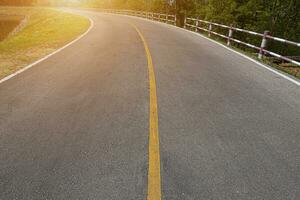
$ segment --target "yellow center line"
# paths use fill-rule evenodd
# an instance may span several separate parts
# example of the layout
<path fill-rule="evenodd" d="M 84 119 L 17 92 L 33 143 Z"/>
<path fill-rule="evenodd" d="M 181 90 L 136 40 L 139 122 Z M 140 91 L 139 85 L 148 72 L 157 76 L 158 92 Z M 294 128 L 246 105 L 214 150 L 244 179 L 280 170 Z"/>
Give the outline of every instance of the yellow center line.
<path fill-rule="evenodd" d="M 149 155 L 148 178 L 148 189 L 147 200 L 161 200 L 161 186 L 160 163 L 160 159 L 159 140 L 158 121 L 157 100 L 156 83 L 154 69 L 151 54 L 147 43 L 143 35 L 135 25 L 131 24 L 139 35 L 144 45 L 147 57 L 148 63 L 149 82 L 150 88 L 150 107 L 149 142 Z"/>

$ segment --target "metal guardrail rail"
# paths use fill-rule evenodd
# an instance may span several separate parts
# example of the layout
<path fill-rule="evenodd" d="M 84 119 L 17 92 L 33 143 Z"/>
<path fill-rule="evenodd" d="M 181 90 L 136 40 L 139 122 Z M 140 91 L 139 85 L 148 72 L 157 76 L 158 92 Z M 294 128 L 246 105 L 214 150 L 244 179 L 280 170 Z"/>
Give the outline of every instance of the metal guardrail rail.
<path fill-rule="evenodd" d="M 199 29 L 200 30 L 207 32 L 210 38 L 211 34 L 216 35 L 225 39 L 227 39 L 227 45 L 230 46 L 231 42 L 235 42 L 256 50 L 259 51 L 258 56 L 259 59 L 262 59 L 263 55 L 264 54 L 268 54 L 270 55 L 286 61 L 294 64 L 298 66 L 300 66 L 300 62 L 297 61 L 292 59 L 285 56 L 283 56 L 271 51 L 268 51 L 266 48 L 267 44 L 267 40 L 272 40 L 287 44 L 292 45 L 299 47 L 300 47 L 300 43 L 295 42 L 276 37 L 271 36 L 269 32 L 265 30 L 264 34 L 235 27 L 231 26 L 227 26 L 222 24 L 215 23 L 195 18 L 191 18 L 187 17 L 185 20 L 184 24 L 184 28 L 189 28 L 187 27 L 194 28 L 197 33 Z M 261 37 L 262 39 L 260 48 L 252 44 L 250 44 L 234 38 L 233 35 L 234 32 L 241 32 Z M 213 26 L 220 27 L 226 29 L 228 29 L 228 35 L 224 35 L 220 33 L 213 31 Z M 205 24 L 209 27 L 207 28 L 201 26 L 201 24 Z"/>
<path fill-rule="evenodd" d="M 110 13 L 128 15 L 133 16 L 140 17 L 152 20 L 163 22 L 169 24 L 176 25 L 176 20 L 177 22 L 176 15 L 167 14 L 161 13 L 157 13 L 141 11 L 129 10 L 118 10 L 102 9 L 101 11 Z"/>
<path fill-rule="evenodd" d="M 207 32 L 209 37 L 211 37 L 211 35 L 215 35 L 225 39 L 227 39 L 227 45 L 230 46 L 232 41 L 233 42 L 244 45 L 250 48 L 254 49 L 258 51 L 258 58 L 262 59 L 264 54 L 267 54 L 288 62 L 292 63 L 300 67 L 300 62 L 297 61 L 285 56 L 277 54 L 277 53 L 270 51 L 266 49 L 268 40 L 272 40 L 286 44 L 295 46 L 300 48 L 300 43 L 280 38 L 272 36 L 270 34 L 267 30 L 263 33 L 259 33 L 252 31 L 239 28 L 216 23 L 208 21 L 202 20 L 198 18 L 185 17 L 184 24 L 184 29 L 192 29 L 196 32 L 202 31 Z M 130 10 L 120 10 L 102 9 L 101 11 L 110 13 L 128 15 L 139 17 L 174 25 L 176 26 L 177 20 L 176 15 L 150 12 Z M 241 32 L 260 37 L 262 38 L 260 47 L 254 45 L 237 39 L 233 37 L 234 32 Z M 213 27 L 220 27 L 228 30 L 228 34 L 224 35 L 215 31 L 213 31 Z M 207 26 L 203 26 L 204 23 Z M 208 26 L 208 28 L 205 27 Z"/>

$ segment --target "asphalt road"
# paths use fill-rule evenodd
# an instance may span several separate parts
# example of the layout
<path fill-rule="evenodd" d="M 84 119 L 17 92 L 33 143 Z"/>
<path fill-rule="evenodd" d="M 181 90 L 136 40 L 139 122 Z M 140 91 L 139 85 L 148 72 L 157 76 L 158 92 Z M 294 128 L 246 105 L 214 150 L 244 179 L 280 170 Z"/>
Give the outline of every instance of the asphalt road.
<path fill-rule="evenodd" d="M 136 31 L 129 23 L 136 25 L 144 36 L 151 52 L 156 77 L 159 123 L 162 199 L 176 200 L 300 200 L 300 87 L 289 81 L 218 45 L 196 35 L 174 27 L 136 18 L 91 12 L 81 12 L 94 20 L 94 28 L 83 38 L 69 47 L 21 74 L 5 82 L 0 84 L 0 200 L 63 200 L 67 199 L 116 200 L 146 199 L 147 191 L 149 121 L 149 86 L 147 60 L 142 41 Z"/>

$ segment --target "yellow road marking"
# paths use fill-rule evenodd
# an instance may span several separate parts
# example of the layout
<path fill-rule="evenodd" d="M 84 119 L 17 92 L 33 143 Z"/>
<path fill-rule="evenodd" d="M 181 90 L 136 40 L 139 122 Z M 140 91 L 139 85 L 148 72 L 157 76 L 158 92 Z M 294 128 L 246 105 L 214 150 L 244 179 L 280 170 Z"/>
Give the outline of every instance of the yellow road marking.
<path fill-rule="evenodd" d="M 158 121 L 157 100 L 156 83 L 154 69 L 151 54 L 147 43 L 143 35 L 135 25 L 131 24 L 135 29 L 139 35 L 144 45 L 147 57 L 148 63 L 149 82 L 150 86 L 150 110 L 149 145 L 149 156 L 148 179 L 148 189 L 147 200 L 161 200 L 161 186 L 160 163 L 160 159 L 159 140 Z"/>

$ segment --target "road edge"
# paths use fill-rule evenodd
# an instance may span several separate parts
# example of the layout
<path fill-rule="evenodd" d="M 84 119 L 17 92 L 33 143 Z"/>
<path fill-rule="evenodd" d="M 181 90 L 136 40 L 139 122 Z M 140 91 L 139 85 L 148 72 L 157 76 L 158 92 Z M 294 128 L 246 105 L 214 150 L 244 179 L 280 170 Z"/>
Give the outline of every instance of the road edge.
<path fill-rule="evenodd" d="M 248 60 L 253 62 L 261 67 L 266 69 L 270 71 L 271 72 L 275 73 L 275 74 L 280 76 L 285 79 L 297 85 L 298 86 L 300 86 L 300 82 L 291 76 L 286 73 L 282 71 L 277 70 L 274 68 L 266 64 L 260 62 L 248 56 L 233 49 L 229 47 L 228 47 L 221 43 L 205 36 L 199 33 L 195 33 L 195 32 L 189 30 L 183 29 L 184 30 L 188 32 L 192 33 L 210 41 L 221 46 L 226 49 L 239 55 L 240 56 L 241 56 Z"/>
<path fill-rule="evenodd" d="M 81 16 L 85 17 L 90 21 L 90 25 L 88 29 L 83 33 L 75 38 L 75 39 L 63 46 L 51 53 L 34 62 L 15 72 L 1 79 L 0 80 L 0 84 L 5 82 L 22 73 L 36 65 L 44 61 L 54 55 L 60 52 L 78 41 L 88 34 L 93 28 L 94 26 L 94 22 L 91 18 L 87 16 L 81 15 Z"/>

